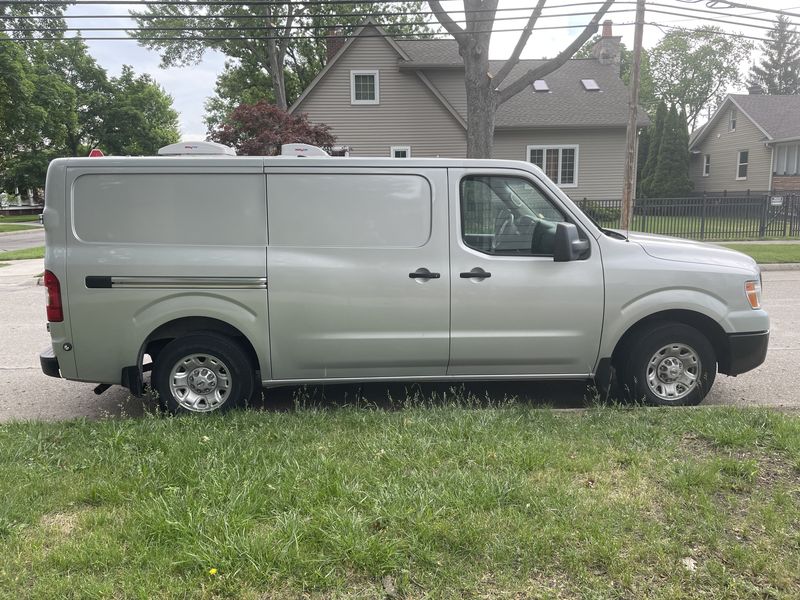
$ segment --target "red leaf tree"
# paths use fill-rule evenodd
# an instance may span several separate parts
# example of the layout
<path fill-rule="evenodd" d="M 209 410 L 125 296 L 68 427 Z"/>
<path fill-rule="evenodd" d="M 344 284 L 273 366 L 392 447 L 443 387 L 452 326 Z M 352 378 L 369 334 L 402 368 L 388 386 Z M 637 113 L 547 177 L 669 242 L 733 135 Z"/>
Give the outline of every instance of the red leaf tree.
<path fill-rule="evenodd" d="M 265 101 L 261 101 L 255 104 L 242 104 L 232 111 L 225 122 L 211 131 L 209 137 L 213 141 L 233 147 L 239 155 L 268 156 L 280 154 L 281 144 L 300 143 L 329 148 L 335 144 L 335 138 L 330 132 L 330 127 L 323 124 L 313 124 L 309 122 L 306 114 L 293 115 Z"/>

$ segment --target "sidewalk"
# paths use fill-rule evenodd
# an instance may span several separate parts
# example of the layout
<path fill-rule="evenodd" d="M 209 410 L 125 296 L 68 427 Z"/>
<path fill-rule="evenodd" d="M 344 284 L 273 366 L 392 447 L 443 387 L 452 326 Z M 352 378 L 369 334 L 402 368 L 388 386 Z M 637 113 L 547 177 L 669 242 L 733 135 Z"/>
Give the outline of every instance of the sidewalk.
<path fill-rule="evenodd" d="M 36 286 L 38 283 L 39 275 L 43 273 L 44 269 L 44 259 L 30 259 L 28 260 L 19 260 L 0 263 L 6 266 L 0 266 L 0 287 L 13 287 Z"/>

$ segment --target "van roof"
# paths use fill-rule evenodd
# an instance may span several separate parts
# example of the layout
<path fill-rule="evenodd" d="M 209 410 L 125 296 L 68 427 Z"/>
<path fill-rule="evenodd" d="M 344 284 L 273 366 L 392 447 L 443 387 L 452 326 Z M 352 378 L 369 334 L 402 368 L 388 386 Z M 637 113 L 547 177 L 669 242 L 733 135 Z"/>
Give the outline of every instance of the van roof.
<path fill-rule="evenodd" d="M 330 169 L 367 168 L 371 167 L 388 168 L 429 168 L 433 167 L 446 168 L 503 168 L 533 171 L 538 171 L 537 167 L 530 163 L 521 161 L 485 159 L 443 158 L 411 158 L 401 159 L 386 157 L 299 157 L 277 156 L 272 157 L 228 156 L 191 156 L 125 157 L 108 156 L 101 158 L 73 157 L 57 159 L 53 161 L 69 167 L 91 168 L 95 169 L 129 167 L 141 168 L 148 167 L 196 167 L 200 168 L 217 167 L 226 168 L 234 171 L 239 168 L 268 167 L 317 167 Z"/>

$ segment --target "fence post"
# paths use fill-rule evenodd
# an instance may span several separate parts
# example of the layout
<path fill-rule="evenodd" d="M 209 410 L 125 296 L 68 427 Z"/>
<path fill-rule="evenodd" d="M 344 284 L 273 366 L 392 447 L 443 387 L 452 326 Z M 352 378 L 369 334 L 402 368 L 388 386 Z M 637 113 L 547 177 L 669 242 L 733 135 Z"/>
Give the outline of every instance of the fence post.
<path fill-rule="evenodd" d="M 643 202 L 640 206 L 642 213 L 642 224 L 641 231 L 647 232 L 647 203 Z M 638 205 L 638 199 L 634 199 L 634 206 Z"/>
<path fill-rule="evenodd" d="M 706 210 L 706 203 L 707 205 L 705 190 L 701 199 L 701 213 L 700 234 L 700 238 L 702 241 L 705 237 L 705 232 Z"/>
<path fill-rule="evenodd" d="M 762 207 L 759 228 L 759 238 L 764 238 L 766 234 L 766 227 L 769 208 L 771 200 L 769 195 L 765 195 L 763 205 Z"/>

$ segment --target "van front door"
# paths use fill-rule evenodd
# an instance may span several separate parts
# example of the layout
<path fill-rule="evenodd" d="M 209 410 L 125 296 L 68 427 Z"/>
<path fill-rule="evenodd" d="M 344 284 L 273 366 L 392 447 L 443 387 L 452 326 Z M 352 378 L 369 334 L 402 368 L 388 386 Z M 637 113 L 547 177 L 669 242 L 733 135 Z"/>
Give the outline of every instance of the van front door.
<path fill-rule="evenodd" d="M 595 240 L 587 234 L 592 249 L 583 259 L 570 262 L 553 262 L 553 245 L 556 222 L 571 220 L 568 213 L 556 203 L 531 174 L 509 170 L 482 171 L 450 169 L 452 314 L 451 319 L 451 352 L 448 375 L 585 375 L 592 372 L 598 355 L 602 324 L 604 293 L 601 257 Z"/>
<path fill-rule="evenodd" d="M 267 169 L 268 229 L 267 269 L 272 371 L 275 380 L 423 376 L 441 376 L 446 373 L 449 344 L 449 290 L 447 175 L 446 169 L 413 170 L 406 167 L 375 169 L 303 169 L 275 167 Z"/>

